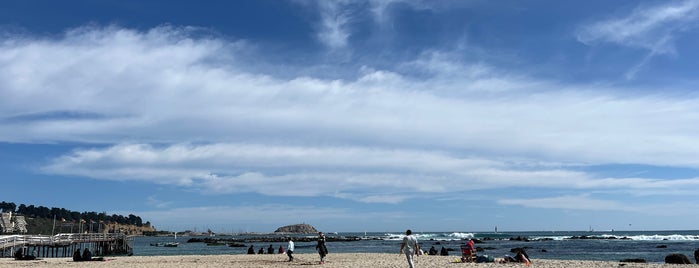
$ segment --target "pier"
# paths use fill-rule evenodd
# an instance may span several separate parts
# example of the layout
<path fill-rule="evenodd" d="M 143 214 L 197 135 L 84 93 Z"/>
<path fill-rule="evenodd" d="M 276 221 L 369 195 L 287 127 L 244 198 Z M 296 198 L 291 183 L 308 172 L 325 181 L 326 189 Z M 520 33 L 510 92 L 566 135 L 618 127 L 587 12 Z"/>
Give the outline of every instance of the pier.
<path fill-rule="evenodd" d="M 6 235 L 0 236 L 0 258 L 14 257 L 14 253 L 20 249 L 24 249 L 25 255 L 31 254 L 38 258 L 53 258 L 72 257 L 73 253 L 76 249 L 82 250 L 88 248 L 93 254 L 93 256 L 118 255 L 133 255 L 133 236 L 128 236 L 122 233 L 62 233 L 52 236 L 30 235 Z"/>

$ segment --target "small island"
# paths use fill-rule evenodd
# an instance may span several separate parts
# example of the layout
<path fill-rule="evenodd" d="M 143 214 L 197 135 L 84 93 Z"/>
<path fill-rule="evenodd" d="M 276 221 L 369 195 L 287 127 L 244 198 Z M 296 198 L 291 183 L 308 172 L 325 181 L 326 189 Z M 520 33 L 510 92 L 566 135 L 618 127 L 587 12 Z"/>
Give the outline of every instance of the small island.
<path fill-rule="evenodd" d="M 289 225 L 277 228 L 274 232 L 275 233 L 296 234 L 309 234 L 318 233 L 318 230 L 313 226 L 312 225 L 303 223 L 304 224 L 297 224 Z"/>

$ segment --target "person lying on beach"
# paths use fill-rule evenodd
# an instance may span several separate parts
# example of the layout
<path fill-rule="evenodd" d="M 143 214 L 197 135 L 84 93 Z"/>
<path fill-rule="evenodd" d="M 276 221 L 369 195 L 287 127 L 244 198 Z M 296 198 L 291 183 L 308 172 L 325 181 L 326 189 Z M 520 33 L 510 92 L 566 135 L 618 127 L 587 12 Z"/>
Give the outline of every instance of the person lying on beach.
<path fill-rule="evenodd" d="M 498 263 L 511 263 L 509 262 L 525 263 L 528 267 L 531 263 L 530 258 L 524 249 L 520 248 L 519 247 L 516 251 L 517 253 L 514 258 L 508 255 L 505 255 L 502 260 L 498 260 Z"/>

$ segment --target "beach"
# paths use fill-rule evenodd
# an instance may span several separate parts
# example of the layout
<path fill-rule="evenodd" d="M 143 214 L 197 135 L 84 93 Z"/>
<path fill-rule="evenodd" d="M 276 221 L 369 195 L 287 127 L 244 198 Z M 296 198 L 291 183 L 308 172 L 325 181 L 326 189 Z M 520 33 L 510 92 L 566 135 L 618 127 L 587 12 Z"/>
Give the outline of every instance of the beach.
<path fill-rule="evenodd" d="M 0 259 L 0 268 L 33 267 L 101 267 L 142 267 L 146 268 L 167 267 L 175 268 L 194 267 L 262 268 L 283 267 L 306 267 L 313 266 L 333 268 L 380 267 L 408 267 L 404 254 L 372 253 L 341 253 L 327 255 L 325 264 L 319 264 L 318 254 L 294 254 L 295 262 L 287 262 L 286 255 L 276 254 L 248 255 L 244 254 L 226 255 L 188 255 L 166 256 L 130 256 L 108 257 L 102 262 L 73 262 L 71 258 L 48 258 L 30 261 L 16 261 L 10 258 Z M 555 268 L 574 267 L 592 267 L 596 268 L 615 267 L 677 267 L 677 265 L 654 263 L 623 263 L 612 261 L 553 260 L 539 259 L 533 259 L 531 267 Z M 521 263 L 457 263 L 458 256 L 418 256 L 416 267 L 425 268 L 460 267 L 527 267 Z"/>

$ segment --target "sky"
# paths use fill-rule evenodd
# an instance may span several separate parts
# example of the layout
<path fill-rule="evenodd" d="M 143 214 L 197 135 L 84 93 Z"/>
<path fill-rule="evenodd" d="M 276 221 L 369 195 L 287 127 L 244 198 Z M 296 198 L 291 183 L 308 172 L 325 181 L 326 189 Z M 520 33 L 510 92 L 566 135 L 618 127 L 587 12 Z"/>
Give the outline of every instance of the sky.
<path fill-rule="evenodd" d="M 698 229 L 699 196 L 699 0 L 620 1 L 460 0 L 325 0 L 185 1 L 159 0 L 8 0 L 0 4 L 0 200 L 22 204 L 139 216 L 159 229 L 228 232 L 271 232 L 283 225 L 307 223 L 327 232 L 438 231 L 493 231 L 589 230 L 673 230 Z"/>

